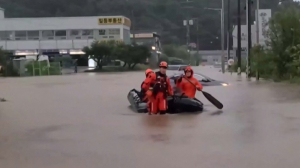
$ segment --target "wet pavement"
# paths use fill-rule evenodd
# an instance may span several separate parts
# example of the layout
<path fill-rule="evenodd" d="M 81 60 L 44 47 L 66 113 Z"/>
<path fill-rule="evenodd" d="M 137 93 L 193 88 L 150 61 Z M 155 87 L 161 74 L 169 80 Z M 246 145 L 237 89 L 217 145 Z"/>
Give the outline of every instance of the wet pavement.
<path fill-rule="evenodd" d="M 126 97 L 129 90 L 133 88 L 138 88 L 145 75 L 141 72 L 135 72 L 100 74 L 80 74 L 65 76 L 18 78 L 12 78 L 0 79 L 1 87 L 0 95 L 9 101 L 0 103 L 0 168 L 83 168 L 154 168 L 252 168 L 294 168 L 299 167 L 300 163 L 299 157 L 300 153 L 300 87 L 294 85 L 249 81 L 244 78 L 238 79 L 236 75 L 227 74 L 223 75 L 214 68 L 204 67 L 195 70 L 215 79 L 230 82 L 230 87 L 216 86 L 203 88 L 224 103 L 224 108 L 221 112 L 212 105 L 198 92 L 197 97 L 204 102 L 205 113 L 199 114 L 170 115 L 162 116 L 150 116 L 143 114 L 138 114 L 131 111 Z"/>

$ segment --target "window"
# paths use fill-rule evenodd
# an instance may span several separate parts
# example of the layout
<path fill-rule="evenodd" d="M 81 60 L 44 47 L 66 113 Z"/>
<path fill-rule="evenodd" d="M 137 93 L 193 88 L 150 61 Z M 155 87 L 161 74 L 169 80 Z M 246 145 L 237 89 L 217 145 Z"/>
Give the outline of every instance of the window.
<path fill-rule="evenodd" d="M 203 76 L 198 74 L 194 74 L 194 76 L 193 77 L 197 79 L 199 81 L 205 80 L 207 79 Z"/>
<path fill-rule="evenodd" d="M 70 32 L 70 36 L 80 36 L 80 31 L 78 30 L 71 30 Z"/>
<path fill-rule="evenodd" d="M 113 36 L 109 36 L 110 39 L 113 39 L 115 37 Z"/>
<path fill-rule="evenodd" d="M 54 38 L 54 31 L 52 30 L 44 30 L 46 31 L 42 31 L 42 39 L 47 40 L 55 39 Z"/>
<path fill-rule="evenodd" d="M 91 30 L 82 30 L 82 36 L 93 36 L 93 31 Z"/>
<path fill-rule="evenodd" d="M 27 38 L 27 32 L 25 31 L 16 31 L 15 34 L 15 40 L 26 40 Z"/>
<path fill-rule="evenodd" d="M 39 31 L 27 31 L 27 36 L 28 40 L 39 40 Z"/>
<path fill-rule="evenodd" d="M 3 40 L 1 41 L 6 40 L 14 40 L 14 32 L 10 31 L 0 31 L 0 40 Z"/>
<path fill-rule="evenodd" d="M 82 30 L 82 37 L 86 39 L 93 39 L 93 30 Z"/>
<path fill-rule="evenodd" d="M 120 35 L 120 29 L 109 29 L 109 35 Z"/>
<path fill-rule="evenodd" d="M 100 31 L 99 29 L 99 35 L 106 35 L 106 30 L 105 29 L 101 29 Z"/>
<path fill-rule="evenodd" d="M 56 31 L 55 32 L 55 39 L 66 39 L 66 34 L 67 36 L 66 30 L 58 30 Z"/>
<path fill-rule="evenodd" d="M 70 30 L 69 34 L 70 32 L 70 38 L 73 39 L 81 39 L 81 31 L 79 30 Z"/>

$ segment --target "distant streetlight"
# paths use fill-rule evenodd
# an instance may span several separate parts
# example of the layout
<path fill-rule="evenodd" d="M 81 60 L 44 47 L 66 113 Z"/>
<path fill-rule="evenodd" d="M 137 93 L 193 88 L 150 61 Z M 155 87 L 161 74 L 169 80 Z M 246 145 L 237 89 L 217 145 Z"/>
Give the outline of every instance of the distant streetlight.
<path fill-rule="evenodd" d="M 152 46 L 152 50 L 156 50 L 156 47 L 154 46 Z"/>

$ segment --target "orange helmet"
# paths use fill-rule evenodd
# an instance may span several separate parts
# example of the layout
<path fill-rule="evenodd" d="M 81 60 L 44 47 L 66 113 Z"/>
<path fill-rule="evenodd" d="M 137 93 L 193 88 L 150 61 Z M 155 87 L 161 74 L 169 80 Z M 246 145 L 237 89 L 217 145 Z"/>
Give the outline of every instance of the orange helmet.
<path fill-rule="evenodd" d="M 189 66 L 187 67 L 186 67 L 184 71 L 185 73 L 189 71 L 190 72 L 193 74 L 193 69 Z"/>
<path fill-rule="evenodd" d="M 153 73 L 153 70 L 152 69 L 148 69 L 145 71 L 145 75 L 148 76 L 148 74 Z"/>
<path fill-rule="evenodd" d="M 167 68 L 168 66 L 167 62 L 163 61 L 161 63 L 160 61 L 159 67 L 163 67 Z"/>

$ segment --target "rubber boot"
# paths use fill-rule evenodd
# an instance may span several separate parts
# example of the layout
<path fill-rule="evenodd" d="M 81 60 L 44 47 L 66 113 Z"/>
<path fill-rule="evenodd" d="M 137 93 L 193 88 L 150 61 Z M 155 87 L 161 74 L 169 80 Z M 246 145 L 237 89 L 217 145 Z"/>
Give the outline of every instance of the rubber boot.
<path fill-rule="evenodd" d="M 160 111 L 159 114 L 161 115 L 165 115 L 166 113 L 166 111 Z"/>

